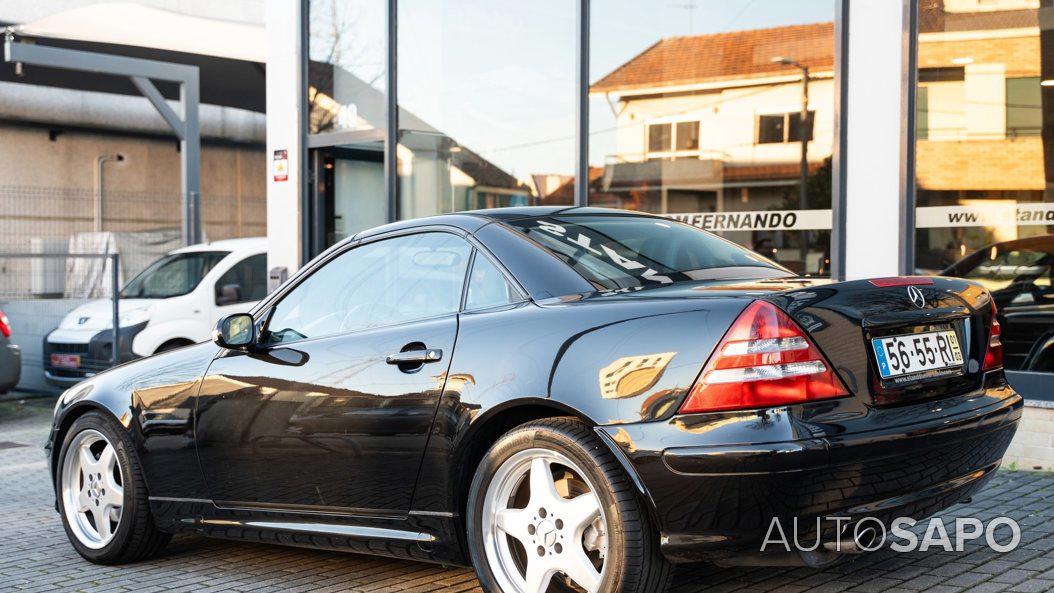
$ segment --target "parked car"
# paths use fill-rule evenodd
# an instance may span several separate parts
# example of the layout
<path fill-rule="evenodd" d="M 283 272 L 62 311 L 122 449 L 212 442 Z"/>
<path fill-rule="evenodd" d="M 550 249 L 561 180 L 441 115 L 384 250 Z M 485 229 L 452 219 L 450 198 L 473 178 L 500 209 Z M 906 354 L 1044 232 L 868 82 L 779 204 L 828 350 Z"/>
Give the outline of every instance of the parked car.
<path fill-rule="evenodd" d="M 21 351 L 19 347 L 11 342 L 11 327 L 8 317 L 0 310 L 0 394 L 6 393 L 15 387 L 19 383 L 21 371 Z"/>
<path fill-rule="evenodd" d="M 60 515 L 74 549 L 94 563 L 123 563 L 155 555 L 175 532 L 358 551 L 452 564 L 473 564 L 487 591 L 540 593 L 568 582 L 583 591 L 659 592 L 669 584 L 672 563 L 711 560 L 727 564 L 823 564 L 840 558 L 833 525 L 813 530 L 826 545 L 811 553 L 759 551 L 773 518 L 804 525 L 828 515 L 888 522 L 901 514 L 922 518 L 969 497 L 993 476 L 1020 420 L 1022 400 L 1005 382 L 991 296 L 978 283 L 954 278 L 906 277 L 832 283 L 796 277 L 785 268 L 726 240 L 669 219 L 600 209 L 543 207 L 488 210 L 400 222 L 359 233 L 320 255 L 249 312 L 222 318 L 209 342 L 124 365 L 67 390 L 58 403 L 47 449 Z"/>
<path fill-rule="evenodd" d="M 129 281 L 119 293 L 119 361 L 123 362 L 207 340 L 217 319 L 230 313 L 247 311 L 267 293 L 266 260 L 267 242 L 265 238 L 245 238 L 200 244 L 175 250 L 154 262 Z M 59 326 L 45 337 L 43 348 L 43 363 L 46 380 L 53 385 L 70 386 L 112 365 L 113 300 L 97 299 L 74 308 L 64 317 Z"/>
<path fill-rule="evenodd" d="M 992 244 L 972 253 L 941 272 L 941 276 L 952 276 L 975 280 L 990 290 L 996 303 L 998 319 L 1001 325 L 1005 367 L 1009 370 L 1051 373 L 1054 369 L 1054 234 Z"/>

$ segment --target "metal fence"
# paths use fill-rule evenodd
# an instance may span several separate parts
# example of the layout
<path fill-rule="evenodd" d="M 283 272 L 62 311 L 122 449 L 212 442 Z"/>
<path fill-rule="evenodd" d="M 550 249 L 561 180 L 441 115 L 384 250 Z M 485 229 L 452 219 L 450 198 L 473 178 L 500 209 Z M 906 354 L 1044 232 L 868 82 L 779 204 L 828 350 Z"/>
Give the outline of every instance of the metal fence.
<path fill-rule="evenodd" d="M 8 317 L 11 328 L 11 341 L 22 349 L 22 368 L 18 389 L 43 393 L 56 391 L 117 364 L 126 345 L 120 342 L 120 255 L 115 253 L 50 253 L 0 252 L 0 269 L 7 280 L 0 290 L 0 308 Z"/>
<path fill-rule="evenodd" d="M 178 192 L 140 192 L 94 189 L 0 185 L 0 307 L 10 319 L 13 342 L 22 348 L 21 392 L 54 392 L 68 384 L 105 369 L 130 354 L 130 340 L 115 339 L 113 327 L 120 327 L 120 287 L 158 258 L 181 246 L 182 203 Z M 266 197 L 235 189 L 233 194 L 201 196 L 202 227 L 206 241 L 266 235 Z"/>
<path fill-rule="evenodd" d="M 28 241 L 57 242 L 65 248 L 70 237 L 86 233 L 105 232 L 120 234 L 150 231 L 171 231 L 178 240 L 182 217 L 181 198 L 179 192 L 148 192 L 109 190 L 98 192 L 91 189 L 5 185 L 0 185 L 0 252 L 32 251 L 27 246 Z M 231 194 L 206 194 L 201 197 L 201 215 L 203 233 L 206 240 L 215 240 L 266 235 L 266 196 L 237 191 Z"/>

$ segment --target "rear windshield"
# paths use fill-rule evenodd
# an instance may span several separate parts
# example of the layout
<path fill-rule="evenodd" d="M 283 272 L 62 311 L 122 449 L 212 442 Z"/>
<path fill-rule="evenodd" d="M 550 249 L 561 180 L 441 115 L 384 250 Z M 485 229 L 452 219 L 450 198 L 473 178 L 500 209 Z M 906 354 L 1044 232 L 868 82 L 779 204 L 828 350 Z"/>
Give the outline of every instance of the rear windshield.
<path fill-rule="evenodd" d="M 601 289 L 615 289 L 689 281 L 727 279 L 747 279 L 792 276 L 791 272 L 764 257 L 705 231 L 677 222 L 647 217 L 607 215 L 570 215 L 529 218 L 509 221 L 509 225 L 526 235 L 563 260 L 586 279 Z"/>

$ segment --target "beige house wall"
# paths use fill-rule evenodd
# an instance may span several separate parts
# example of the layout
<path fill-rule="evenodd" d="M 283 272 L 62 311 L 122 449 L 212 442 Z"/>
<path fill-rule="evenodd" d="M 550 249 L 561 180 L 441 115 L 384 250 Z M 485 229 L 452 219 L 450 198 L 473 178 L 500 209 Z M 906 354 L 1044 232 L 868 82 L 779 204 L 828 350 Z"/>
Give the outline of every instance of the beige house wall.
<path fill-rule="evenodd" d="M 787 164 L 800 162 L 800 144 L 796 142 L 780 144 L 756 144 L 757 116 L 764 114 L 799 112 L 801 107 L 801 83 L 797 82 L 728 88 L 688 95 L 636 99 L 629 96 L 616 119 L 616 155 L 609 157 L 609 161 L 640 161 L 646 159 L 646 132 L 648 124 L 672 121 L 700 121 L 700 158 L 739 164 Z M 809 147 L 811 161 L 820 161 L 830 156 L 833 145 L 834 115 L 834 85 L 829 73 L 819 73 L 810 84 L 810 109 L 816 112 L 814 138 Z"/>
<path fill-rule="evenodd" d="M 919 188 L 933 190 L 1041 190 L 1045 189 L 1042 140 L 1039 136 L 1008 137 L 1006 133 L 1006 80 L 1011 78 L 1040 76 L 1040 50 L 1039 29 L 925 33 L 920 35 L 919 68 L 963 67 L 966 80 L 922 83 L 927 90 L 926 118 L 928 123 L 928 138 L 917 142 L 916 167 Z"/>
<path fill-rule="evenodd" d="M 125 160 L 103 163 L 103 231 L 124 231 L 179 228 L 182 214 L 180 199 L 180 158 L 176 141 L 128 136 L 66 131 L 50 141 L 47 129 L 0 125 L 0 249 L 29 249 L 24 243 L 31 237 L 67 238 L 70 234 L 94 229 L 94 181 L 98 155 L 121 154 Z M 214 240 L 234 237 L 266 235 L 266 181 L 269 167 L 262 147 L 211 145 L 206 142 L 201 153 L 202 220 L 207 238 Z"/>

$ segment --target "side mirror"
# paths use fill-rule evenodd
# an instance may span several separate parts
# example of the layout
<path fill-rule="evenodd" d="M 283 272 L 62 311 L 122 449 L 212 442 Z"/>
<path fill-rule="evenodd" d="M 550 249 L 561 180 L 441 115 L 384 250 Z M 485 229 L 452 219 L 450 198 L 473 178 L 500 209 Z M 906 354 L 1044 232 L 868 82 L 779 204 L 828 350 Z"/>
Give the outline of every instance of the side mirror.
<path fill-rule="evenodd" d="M 224 348 L 238 350 L 244 350 L 257 342 L 256 329 L 253 317 L 246 313 L 236 313 L 220 319 L 213 331 L 212 338 L 216 344 Z"/>
<path fill-rule="evenodd" d="M 222 306 L 237 303 L 242 301 L 242 295 L 241 286 L 238 284 L 226 284 L 221 287 L 217 295 L 216 300 L 217 305 Z"/>

